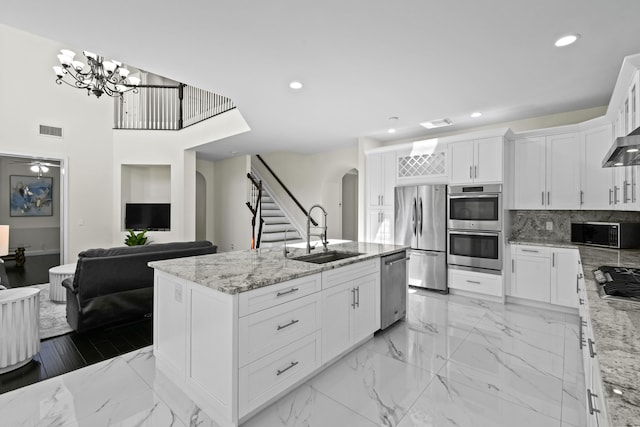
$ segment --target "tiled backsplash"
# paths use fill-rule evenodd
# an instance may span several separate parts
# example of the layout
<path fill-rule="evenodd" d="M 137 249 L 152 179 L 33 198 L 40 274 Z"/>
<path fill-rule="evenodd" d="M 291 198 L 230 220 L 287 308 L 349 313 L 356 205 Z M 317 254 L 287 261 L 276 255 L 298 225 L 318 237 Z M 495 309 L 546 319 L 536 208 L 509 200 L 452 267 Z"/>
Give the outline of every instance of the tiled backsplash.
<path fill-rule="evenodd" d="M 509 212 L 511 223 L 511 230 L 509 239 L 514 240 L 541 241 L 570 242 L 571 222 L 577 222 L 597 221 L 608 222 L 640 222 L 640 211 L 634 211 L 558 211 L 536 210 L 515 210 Z M 547 230 L 547 223 L 552 222 L 552 230 Z"/>

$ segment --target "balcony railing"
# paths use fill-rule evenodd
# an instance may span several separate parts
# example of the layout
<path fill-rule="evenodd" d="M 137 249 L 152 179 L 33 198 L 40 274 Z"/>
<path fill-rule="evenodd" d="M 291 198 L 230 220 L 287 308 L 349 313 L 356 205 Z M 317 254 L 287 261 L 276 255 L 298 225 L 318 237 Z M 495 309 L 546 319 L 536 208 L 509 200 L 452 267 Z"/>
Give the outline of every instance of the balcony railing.
<path fill-rule="evenodd" d="M 177 86 L 165 86 L 147 85 L 138 87 L 138 93 L 128 92 L 124 93 L 122 98 L 116 98 L 114 102 L 114 129 L 170 130 L 178 130 L 223 113 L 235 108 L 233 101 L 229 98 L 197 88 L 181 84 Z"/>

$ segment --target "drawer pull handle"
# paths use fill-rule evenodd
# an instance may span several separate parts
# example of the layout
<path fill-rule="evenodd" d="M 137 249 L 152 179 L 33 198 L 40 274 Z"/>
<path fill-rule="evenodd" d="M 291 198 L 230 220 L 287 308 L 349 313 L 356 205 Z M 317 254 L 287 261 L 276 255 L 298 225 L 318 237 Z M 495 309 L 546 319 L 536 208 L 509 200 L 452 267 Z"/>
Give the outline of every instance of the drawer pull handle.
<path fill-rule="evenodd" d="M 521 249 L 522 252 L 538 253 L 540 252 L 537 250 L 525 249 Z"/>
<path fill-rule="evenodd" d="M 296 361 L 295 362 L 291 362 L 291 363 L 289 366 L 282 370 L 277 369 L 277 373 L 276 375 L 278 376 L 284 373 L 290 369 L 296 366 L 300 362 Z"/>
<path fill-rule="evenodd" d="M 580 298 L 579 299 L 579 303 L 580 305 L 584 305 L 584 299 Z"/>
<path fill-rule="evenodd" d="M 589 412 L 592 416 L 594 413 L 598 413 L 601 411 L 597 409 L 592 401 L 592 397 L 598 397 L 596 394 L 592 393 L 590 389 L 587 389 L 587 399 Z"/>
<path fill-rule="evenodd" d="M 479 285 L 482 283 L 478 281 L 466 280 L 466 282 Z"/>
<path fill-rule="evenodd" d="M 276 295 L 276 297 L 278 297 L 293 293 L 299 290 L 299 288 L 291 288 L 290 290 L 283 292 L 278 292 Z"/>
<path fill-rule="evenodd" d="M 593 348 L 594 341 L 590 338 L 588 340 L 588 345 L 589 349 L 590 357 L 593 358 L 597 355 L 596 354 Z"/>
<path fill-rule="evenodd" d="M 284 325 L 278 325 L 277 328 L 278 331 L 286 328 L 295 324 L 299 322 L 299 320 L 291 320 L 290 322 Z"/>

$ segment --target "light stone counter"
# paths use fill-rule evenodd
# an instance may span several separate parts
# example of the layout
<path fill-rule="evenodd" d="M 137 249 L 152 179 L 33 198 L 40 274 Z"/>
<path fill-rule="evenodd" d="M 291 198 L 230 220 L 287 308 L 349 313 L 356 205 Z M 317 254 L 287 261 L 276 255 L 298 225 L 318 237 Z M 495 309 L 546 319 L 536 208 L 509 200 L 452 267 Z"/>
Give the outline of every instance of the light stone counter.
<path fill-rule="evenodd" d="M 530 240 L 522 240 L 518 239 L 516 240 L 509 240 L 507 244 L 518 245 L 527 245 L 548 247 L 565 248 L 574 249 L 578 249 L 578 245 L 574 243 L 568 242 L 557 241 L 549 240 L 538 241 Z"/>
<path fill-rule="evenodd" d="M 155 269 L 227 294 L 235 294 L 305 276 L 405 250 L 406 246 L 357 242 L 349 242 L 329 245 L 328 249 L 343 252 L 357 252 L 363 254 L 359 256 L 322 264 L 316 264 L 290 259 L 307 253 L 305 249 L 291 247 L 288 259 L 284 257 L 282 247 L 266 248 L 245 251 L 229 252 L 168 260 L 149 262 L 149 266 Z M 311 252 L 316 253 L 322 251 L 321 245 Z"/>
<path fill-rule="evenodd" d="M 605 399 L 611 426 L 640 426 L 640 303 L 626 303 L 601 299 L 596 291 L 598 286 L 593 276 L 593 270 L 603 265 L 633 267 L 640 267 L 640 250 L 615 250 L 578 245 L 586 283 L 590 315 L 595 338 L 595 343 L 605 394 Z M 622 393 L 613 393 L 614 388 Z"/>

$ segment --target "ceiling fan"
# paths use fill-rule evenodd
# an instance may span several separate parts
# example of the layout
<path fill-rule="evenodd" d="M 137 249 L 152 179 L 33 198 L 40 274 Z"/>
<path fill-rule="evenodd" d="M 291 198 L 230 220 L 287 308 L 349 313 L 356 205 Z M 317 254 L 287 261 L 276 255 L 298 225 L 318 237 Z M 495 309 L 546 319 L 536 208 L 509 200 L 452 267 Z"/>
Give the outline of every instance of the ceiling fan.
<path fill-rule="evenodd" d="M 16 161 L 10 162 L 14 164 L 19 164 L 30 165 L 30 170 L 38 175 L 39 179 L 42 175 L 42 174 L 48 172 L 50 167 L 54 167 L 58 168 L 61 166 L 58 164 L 41 161 L 34 160 L 32 161 Z"/>

